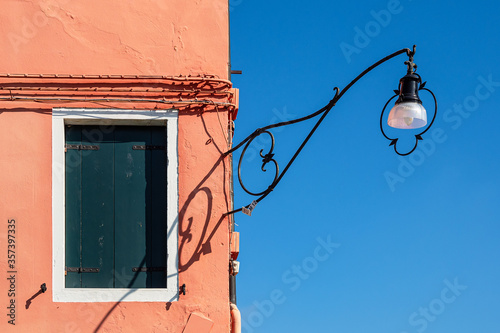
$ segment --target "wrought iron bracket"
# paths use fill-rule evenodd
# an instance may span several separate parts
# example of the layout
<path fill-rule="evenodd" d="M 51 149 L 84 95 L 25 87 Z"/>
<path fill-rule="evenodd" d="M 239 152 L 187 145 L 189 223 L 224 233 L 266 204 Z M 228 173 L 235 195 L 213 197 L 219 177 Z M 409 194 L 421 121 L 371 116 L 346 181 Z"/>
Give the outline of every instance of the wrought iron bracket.
<path fill-rule="evenodd" d="M 404 63 L 408 66 L 407 73 L 413 75 L 417 67 L 413 60 L 415 54 L 416 46 L 414 45 L 412 50 L 405 48 L 395 52 L 381 59 L 366 69 L 341 90 L 337 87 L 334 88 L 335 94 L 331 101 L 321 109 L 306 116 L 294 120 L 277 123 L 260 128 L 256 130 L 241 142 L 222 155 L 226 157 L 242 147 L 244 147 L 239 159 L 238 168 L 238 179 L 241 186 L 245 192 L 258 198 L 252 201 L 252 203 L 244 207 L 225 213 L 228 215 L 243 211 L 246 215 L 250 215 L 257 204 L 271 193 L 281 180 L 309 140 L 326 116 L 339 100 L 355 83 L 369 72 L 383 63 L 401 54 L 405 53 L 410 58 Z M 241 167 L 243 159 L 248 147 L 254 139 L 263 134 L 268 135 L 271 139 L 271 146 L 267 153 L 263 154 L 264 148 L 259 152 L 262 159 L 262 164 L 261 171 L 266 172 L 266 166 L 271 163 L 274 165 L 274 169 L 275 175 L 270 185 L 265 189 L 261 191 L 251 191 L 243 184 L 241 173 Z M 281 172 L 278 163 L 274 158 L 275 154 L 273 152 L 275 143 L 274 136 L 269 130 L 274 128 L 291 125 L 311 119 L 316 117 L 320 117 L 312 129 Z M 427 91 L 431 94 L 435 102 L 435 112 L 432 120 L 423 132 L 415 135 L 416 141 L 414 148 L 409 152 L 405 153 L 401 153 L 396 149 L 398 138 L 389 138 L 384 131 L 382 121 L 386 107 L 397 95 L 391 98 L 384 107 L 380 119 L 380 126 L 383 136 L 391 141 L 390 146 L 394 146 L 395 152 L 399 155 L 403 156 L 411 154 L 416 148 L 419 140 L 422 140 L 422 136 L 432 125 L 436 117 L 437 109 L 437 103 L 435 95 L 425 87 L 425 82 L 420 84 L 419 89 Z M 398 95 L 400 92 L 395 91 Z"/>

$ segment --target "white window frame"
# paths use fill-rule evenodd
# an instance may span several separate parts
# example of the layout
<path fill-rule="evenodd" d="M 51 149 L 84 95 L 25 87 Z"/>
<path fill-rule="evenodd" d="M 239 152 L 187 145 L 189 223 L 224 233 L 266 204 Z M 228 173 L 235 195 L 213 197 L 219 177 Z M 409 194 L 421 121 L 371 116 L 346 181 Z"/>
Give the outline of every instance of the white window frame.
<path fill-rule="evenodd" d="M 178 267 L 178 124 L 178 111 L 174 109 L 164 110 L 142 110 L 55 108 L 52 112 L 52 247 L 53 251 L 52 284 L 53 302 L 166 302 L 177 301 L 179 296 Z M 78 125 L 109 125 L 166 126 L 167 134 L 167 259 L 166 265 L 168 275 L 166 281 L 166 288 L 65 288 L 65 147 L 65 128 L 67 124 Z"/>

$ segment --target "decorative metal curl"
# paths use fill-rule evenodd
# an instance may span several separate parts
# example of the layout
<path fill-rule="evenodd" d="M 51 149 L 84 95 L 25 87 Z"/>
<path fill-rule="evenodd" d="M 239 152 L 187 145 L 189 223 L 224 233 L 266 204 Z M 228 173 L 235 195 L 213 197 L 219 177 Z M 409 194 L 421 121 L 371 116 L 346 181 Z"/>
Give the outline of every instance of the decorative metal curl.
<path fill-rule="evenodd" d="M 396 94 L 389 99 L 384 106 L 380 118 L 380 127 L 381 131 L 385 138 L 391 141 L 389 147 L 393 145 L 396 153 L 401 156 L 405 156 L 409 155 L 415 151 L 417 147 L 419 140 L 423 140 L 422 135 L 426 133 L 434 123 L 437 113 L 437 101 L 435 96 L 433 92 L 425 87 L 426 82 L 419 84 L 419 90 L 424 90 L 429 92 L 432 96 L 434 100 L 435 106 L 434 114 L 431 122 L 427 126 L 421 133 L 415 135 L 415 139 L 416 141 L 414 146 L 412 150 L 406 153 L 400 153 L 397 149 L 397 142 L 400 138 L 391 138 L 387 136 L 383 128 L 383 119 L 384 113 L 388 105 L 394 98 L 399 96 L 399 91 L 395 90 Z"/>
<path fill-rule="evenodd" d="M 238 179 L 240 184 L 244 191 L 251 195 L 255 196 L 259 196 L 270 192 L 273 190 L 274 186 L 277 182 L 279 175 L 279 166 L 276 160 L 273 159 L 274 155 L 273 153 L 275 141 L 272 133 L 266 130 L 258 131 L 246 144 L 241 154 L 238 165 Z M 262 164 L 261 171 L 266 172 L 265 166 L 269 163 L 273 162 L 275 166 L 275 176 L 273 181 L 266 190 L 256 193 L 252 192 L 245 187 L 242 180 L 241 173 L 241 163 L 247 149 L 253 140 L 264 133 L 268 134 L 271 138 L 271 146 L 267 154 L 263 155 L 263 149 L 260 150 L 260 155 L 262 158 Z"/>

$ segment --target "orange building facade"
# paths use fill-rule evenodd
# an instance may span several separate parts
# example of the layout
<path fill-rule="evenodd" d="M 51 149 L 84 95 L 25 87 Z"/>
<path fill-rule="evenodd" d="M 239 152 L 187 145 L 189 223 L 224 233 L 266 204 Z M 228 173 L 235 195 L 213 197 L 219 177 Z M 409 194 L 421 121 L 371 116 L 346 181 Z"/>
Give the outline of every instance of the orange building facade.
<path fill-rule="evenodd" d="M 237 112 L 238 96 L 230 81 L 228 1 L 224 0 L 106 1 L 33 0 L 2 2 L 0 32 L 0 138 L 2 143 L 0 165 L 0 242 L 4 255 L 0 257 L 2 318 L 0 332 L 230 332 L 232 324 L 230 297 L 230 264 L 237 254 L 231 219 L 224 214 L 232 209 L 231 159 L 222 155 L 231 146 L 232 124 Z"/>

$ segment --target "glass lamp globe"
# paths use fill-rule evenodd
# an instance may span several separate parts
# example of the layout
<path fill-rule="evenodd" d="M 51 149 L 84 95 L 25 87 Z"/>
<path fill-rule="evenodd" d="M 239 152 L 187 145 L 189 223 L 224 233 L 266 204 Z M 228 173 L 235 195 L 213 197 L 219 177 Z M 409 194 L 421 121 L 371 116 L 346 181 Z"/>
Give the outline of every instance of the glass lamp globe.
<path fill-rule="evenodd" d="M 420 128 L 426 126 L 427 122 L 427 114 L 425 109 L 422 104 L 414 101 L 404 102 L 396 103 L 394 107 L 390 111 L 387 122 L 390 127 L 401 129 L 413 129 Z"/>

